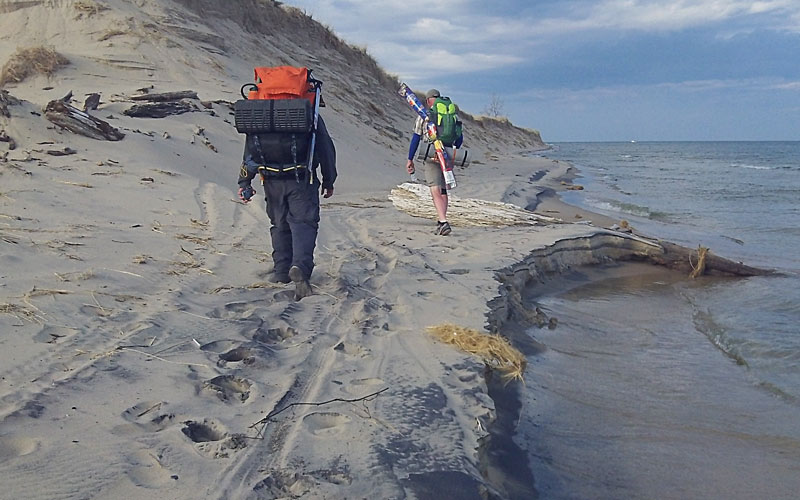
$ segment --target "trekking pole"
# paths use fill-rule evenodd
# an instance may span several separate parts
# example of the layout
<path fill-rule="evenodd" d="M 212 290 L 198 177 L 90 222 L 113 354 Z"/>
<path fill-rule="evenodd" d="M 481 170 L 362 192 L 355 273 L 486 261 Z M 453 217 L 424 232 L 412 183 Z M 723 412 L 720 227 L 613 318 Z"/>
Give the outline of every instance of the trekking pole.
<path fill-rule="evenodd" d="M 317 126 L 319 113 L 321 90 L 321 86 L 322 82 L 312 78 L 309 70 L 309 78 L 313 83 L 315 90 L 315 99 L 312 132 L 311 142 L 308 163 L 309 184 L 313 184 L 313 162 L 316 138 Z"/>

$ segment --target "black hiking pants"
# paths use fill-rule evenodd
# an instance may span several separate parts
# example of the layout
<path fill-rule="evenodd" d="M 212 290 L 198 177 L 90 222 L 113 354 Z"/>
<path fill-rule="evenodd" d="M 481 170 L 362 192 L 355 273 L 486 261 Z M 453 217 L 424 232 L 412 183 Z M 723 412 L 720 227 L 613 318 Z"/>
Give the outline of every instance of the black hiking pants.
<path fill-rule="evenodd" d="M 300 268 L 305 278 L 309 279 L 314 268 L 313 253 L 315 248 L 320 218 L 319 181 L 315 178 L 312 184 L 305 175 L 300 177 L 299 181 L 294 178 L 268 178 L 265 184 L 266 210 L 271 223 L 270 232 L 273 249 L 272 254 L 275 274 L 286 274 L 292 265 Z"/>

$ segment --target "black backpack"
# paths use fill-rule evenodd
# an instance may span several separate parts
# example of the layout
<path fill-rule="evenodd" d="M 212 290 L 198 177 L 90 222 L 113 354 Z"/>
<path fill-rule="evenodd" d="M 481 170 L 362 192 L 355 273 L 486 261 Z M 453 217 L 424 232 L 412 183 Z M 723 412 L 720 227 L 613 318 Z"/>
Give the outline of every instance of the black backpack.
<path fill-rule="evenodd" d="M 255 68 L 255 83 L 244 84 L 241 89 L 242 99 L 234 104 L 235 126 L 238 132 L 246 134 L 245 149 L 261 167 L 262 175 L 279 174 L 292 171 L 295 176 L 299 168 L 312 166 L 315 131 L 321 96 L 321 82 L 314 79 L 307 68 L 282 66 Z"/>

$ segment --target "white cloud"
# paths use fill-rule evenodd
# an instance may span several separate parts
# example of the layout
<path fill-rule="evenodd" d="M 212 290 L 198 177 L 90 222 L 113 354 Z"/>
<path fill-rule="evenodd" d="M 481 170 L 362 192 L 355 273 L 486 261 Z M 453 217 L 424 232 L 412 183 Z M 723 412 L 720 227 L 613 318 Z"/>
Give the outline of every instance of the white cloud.
<path fill-rule="evenodd" d="M 800 91 L 800 81 L 796 81 L 792 82 L 787 82 L 779 84 L 774 85 L 773 89 L 796 91 Z"/>
<path fill-rule="evenodd" d="M 800 32 L 800 0 L 605 0 L 578 2 L 548 3 L 545 8 L 535 7 L 526 0 L 518 0 L 519 8 L 485 15 L 485 0 L 406 0 L 401 4 L 394 0 L 288 0 L 290 4 L 303 8 L 314 18 L 332 27 L 336 33 L 351 43 L 365 47 L 388 71 L 410 79 L 414 75 L 434 73 L 434 68 L 457 73 L 477 72 L 517 64 L 551 54 L 566 44 L 591 45 L 591 41 L 609 37 L 617 39 L 626 32 L 669 32 L 715 24 L 721 38 L 762 29 L 787 30 L 793 26 Z"/>

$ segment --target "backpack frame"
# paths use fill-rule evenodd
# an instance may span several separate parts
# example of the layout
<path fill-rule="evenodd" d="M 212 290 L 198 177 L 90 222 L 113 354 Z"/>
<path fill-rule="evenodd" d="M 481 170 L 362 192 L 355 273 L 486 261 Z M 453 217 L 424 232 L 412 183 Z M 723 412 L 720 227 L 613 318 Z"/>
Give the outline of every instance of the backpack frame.
<path fill-rule="evenodd" d="M 235 102 L 234 107 L 235 126 L 237 131 L 246 135 L 245 146 L 260 164 L 259 169 L 262 179 L 292 172 L 299 179 L 299 170 L 305 169 L 312 170 L 319 110 L 321 104 L 321 90 L 322 82 L 313 78 L 311 69 L 286 66 L 273 67 L 259 67 L 254 69 L 255 83 L 244 84 L 240 90 L 243 99 Z M 310 183 L 313 176 L 309 175 Z"/>

